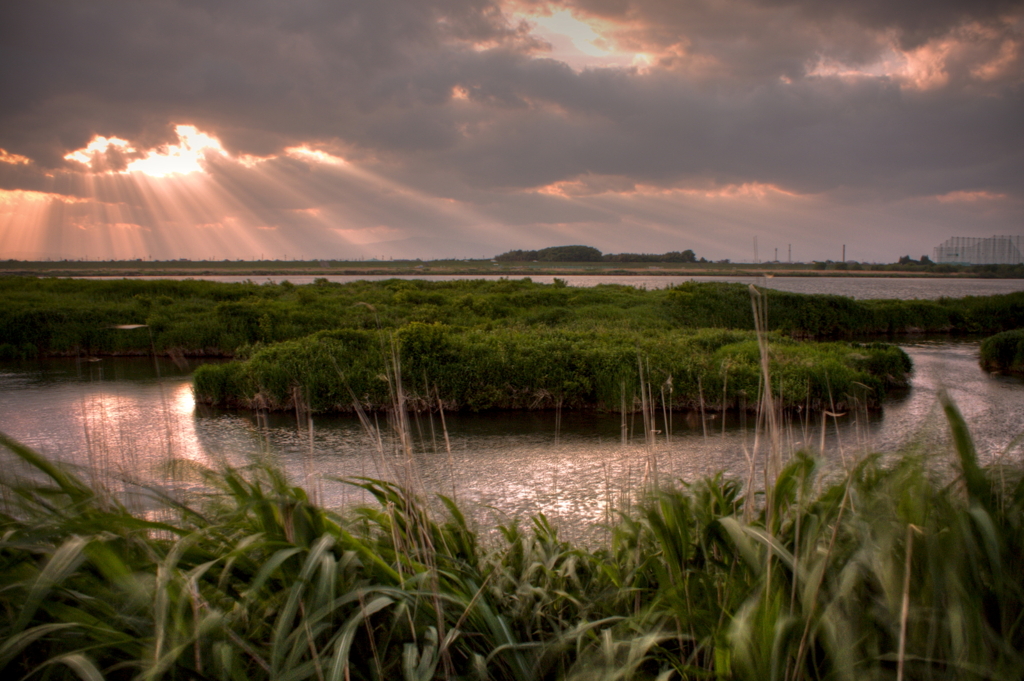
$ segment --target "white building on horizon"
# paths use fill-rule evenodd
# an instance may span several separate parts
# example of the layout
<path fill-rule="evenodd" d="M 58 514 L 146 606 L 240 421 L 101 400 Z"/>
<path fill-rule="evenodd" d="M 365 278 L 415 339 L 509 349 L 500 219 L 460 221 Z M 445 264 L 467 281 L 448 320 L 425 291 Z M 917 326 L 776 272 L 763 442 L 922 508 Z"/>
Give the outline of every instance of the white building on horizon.
<path fill-rule="evenodd" d="M 1024 264 L 1024 236 L 996 236 L 984 238 L 974 237 L 952 237 L 934 248 L 934 262 L 939 263 L 962 264 Z"/>

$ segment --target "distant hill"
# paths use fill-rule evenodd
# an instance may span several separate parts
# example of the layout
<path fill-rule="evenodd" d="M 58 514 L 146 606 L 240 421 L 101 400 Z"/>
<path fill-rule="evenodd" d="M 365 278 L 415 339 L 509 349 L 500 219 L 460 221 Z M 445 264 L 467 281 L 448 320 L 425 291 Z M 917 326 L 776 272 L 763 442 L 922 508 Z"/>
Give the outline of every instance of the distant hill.
<path fill-rule="evenodd" d="M 551 247 L 539 250 L 515 250 L 506 252 L 496 256 L 495 260 L 504 262 L 529 261 L 564 262 L 595 262 L 603 260 L 601 251 L 593 247 L 578 245 Z"/>
<path fill-rule="evenodd" d="M 613 254 L 604 254 L 596 248 L 582 245 L 550 247 L 538 250 L 511 250 L 496 256 L 495 260 L 502 262 L 595 262 L 599 261 L 612 262 L 698 262 L 693 250 L 675 251 L 662 254 L 635 254 L 631 253 Z"/>

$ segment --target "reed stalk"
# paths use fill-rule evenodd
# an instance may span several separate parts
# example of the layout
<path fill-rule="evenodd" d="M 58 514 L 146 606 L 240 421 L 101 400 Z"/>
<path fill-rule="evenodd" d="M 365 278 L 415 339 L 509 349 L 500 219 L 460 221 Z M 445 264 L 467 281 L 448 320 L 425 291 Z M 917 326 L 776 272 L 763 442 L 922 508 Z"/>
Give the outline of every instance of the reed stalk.
<path fill-rule="evenodd" d="M 955 480 L 936 465 L 946 453 L 875 455 L 845 462 L 841 477 L 820 476 L 820 459 L 799 451 L 782 460 L 764 489 L 719 476 L 673 485 L 662 479 L 621 512 L 605 546 L 578 545 L 563 539 L 544 515 L 499 527 L 483 542 L 454 498 L 426 499 L 411 470 L 413 445 L 399 356 L 395 352 L 391 392 L 395 400 L 389 436 L 357 407 L 382 462 L 400 462 L 390 479 L 349 479 L 371 502 L 339 512 L 321 508 L 314 493 L 289 483 L 281 472 L 265 465 L 204 471 L 208 492 L 188 500 L 153 494 L 160 520 L 125 505 L 96 479 L 69 469 L 0 434 L 4 456 L 34 470 L 33 477 L 0 477 L 6 505 L 0 523 L 0 675 L 30 679 L 350 679 L 737 679 L 1022 679 L 1024 653 L 1024 470 L 1004 455 L 990 468 L 981 463 L 964 419 L 946 397 L 943 406 L 951 436 Z M 648 366 L 638 361 L 642 421 L 652 450 L 657 410 Z M 769 442 L 782 424 L 762 408 L 759 424 Z M 764 375 L 763 396 L 772 393 L 770 375 Z M 770 447 L 762 465 L 774 466 Z"/>

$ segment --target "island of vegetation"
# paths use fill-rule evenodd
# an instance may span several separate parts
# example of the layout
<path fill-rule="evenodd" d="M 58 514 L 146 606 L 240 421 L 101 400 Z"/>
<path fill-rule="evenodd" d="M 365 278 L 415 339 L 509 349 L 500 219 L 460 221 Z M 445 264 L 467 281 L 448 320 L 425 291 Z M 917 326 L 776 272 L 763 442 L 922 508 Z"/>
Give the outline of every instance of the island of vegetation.
<path fill-rule="evenodd" d="M 572 408 L 635 410 L 647 394 L 666 408 L 718 410 L 753 407 L 762 389 L 750 288 L 739 284 L 691 283 L 654 291 L 614 285 L 581 288 L 519 280 L 427 282 L 413 279 L 334 284 L 322 279 L 311 285 L 120 280 L 108 281 L 20 278 L 0 278 L 0 358 L 48 355 L 158 354 L 233 357 L 236 361 L 199 367 L 195 374 L 196 398 L 214 405 L 289 409 L 300 403 L 314 411 L 388 408 L 394 383 L 379 378 L 401 374 L 410 406 L 476 410 Z M 837 408 L 856 402 L 876 407 L 890 391 L 905 387 L 910 366 L 903 351 L 877 342 L 848 343 L 851 336 L 880 338 L 909 332 L 990 333 L 1024 327 L 1024 293 L 934 301 L 856 300 L 840 296 L 808 295 L 761 290 L 765 313 L 761 330 L 771 335 L 772 391 L 790 408 Z"/>
<path fill-rule="evenodd" d="M 1024 328 L 1000 333 L 986 339 L 982 343 L 980 349 L 980 361 L 983 367 L 989 371 L 1009 374 L 1024 375 Z"/>

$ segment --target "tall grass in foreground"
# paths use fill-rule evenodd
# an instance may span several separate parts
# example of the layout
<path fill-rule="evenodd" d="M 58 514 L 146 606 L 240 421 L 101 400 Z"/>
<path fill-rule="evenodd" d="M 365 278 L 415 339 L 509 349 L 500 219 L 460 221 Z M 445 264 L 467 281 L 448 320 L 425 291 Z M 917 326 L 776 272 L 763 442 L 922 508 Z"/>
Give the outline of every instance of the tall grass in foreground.
<path fill-rule="evenodd" d="M 1024 489 L 1019 464 L 980 467 L 966 425 L 952 403 L 944 404 L 956 451 L 954 477 L 925 454 L 905 454 L 882 467 L 879 456 L 867 457 L 837 478 L 822 479 L 816 459 L 799 452 L 782 465 L 766 495 L 720 476 L 653 492 L 613 527 L 608 544 L 597 548 L 568 543 L 540 514 L 523 526 L 514 522 L 481 539 L 449 498 L 441 515 L 404 487 L 378 480 L 352 480 L 375 497 L 377 504 L 339 514 L 322 509 L 270 467 L 206 471 L 210 493 L 187 501 L 152 492 L 159 508 L 146 513 L 131 512 L 114 497 L 3 435 L 0 445 L 36 473 L 28 479 L 3 478 L 5 508 L 0 520 L 0 672 L 3 678 L 164 679 L 781 679 L 1018 679 L 1024 677 Z"/>

